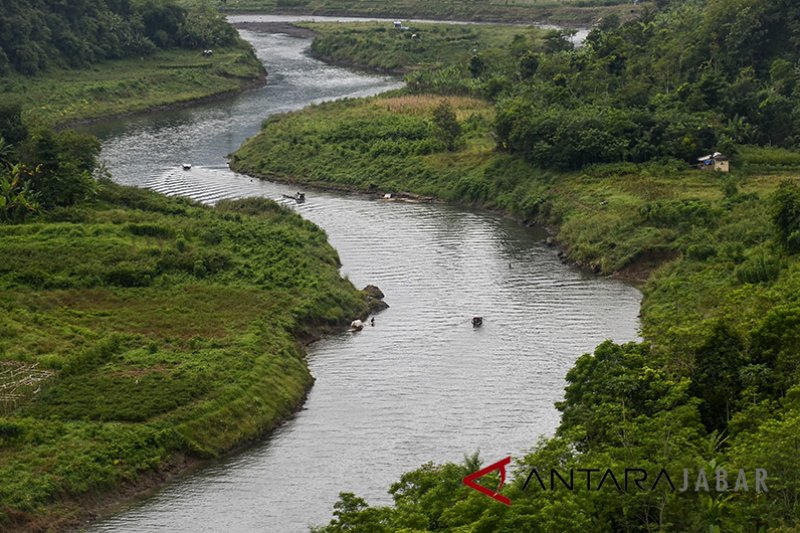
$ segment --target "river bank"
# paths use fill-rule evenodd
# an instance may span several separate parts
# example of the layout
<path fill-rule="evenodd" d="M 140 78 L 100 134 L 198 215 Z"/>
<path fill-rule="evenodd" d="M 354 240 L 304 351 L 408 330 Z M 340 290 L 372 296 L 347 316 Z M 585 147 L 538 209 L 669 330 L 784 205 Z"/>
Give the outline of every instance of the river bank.
<path fill-rule="evenodd" d="M 563 248 L 563 258 L 598 273 L 637 279 L 645 292 L 641 307 L 643 343 L 616 346 L 609 342 L 581 358 L 568 375 L 567 399 L 557 405 L 564 415 L 557 435 L 533 450 L 523 461 L 535 467 L 555 457 L 578 466 L 596 468 L 610 461 L 671 461 L 680 464 L 768 464 L 776 473 L 770 481 L 795 495 L 795 469 L 785 467 L 796 452 L 790 436 L 798 426 L 796 336 L 798 310 L 795 296 L 800 279 L 797 246 L 784 235 L 796 235 L 800 189 L 791 169 L 797 152 L 763 147 L 736 145 L 737 160 L 732 173 L 705 172 L 677 159 L 659 158 L 649 162 L 582 165 L 580 170 L 545 170 L 498 146 L 494 105 L 476 98 L 419 93 L 408 91 L 358 100 L 327 103 L 269 118 L 260 133 L 231 156 L 230 168 L 248 175 L 315 186 L 321 183 L 380 197 L 404 190 L 461 205 L 497 209 L 526 221 L 555 228 L 554 242 Z M 352 494 L 343 494 L 337 506 L 340 511 L 324 531 L 346 531 L 351 520 L 363 520 L 372 531 L 392 531 L 425 517 L 455 528 L 466 524 L 551 524 L 554 530 L 564 529 L 547 493 L 524 494 L 520 477 L 507 492 L 511 498 L 529 502 L 522 514 L 491 503 L 460 485 L 461 478 L 479 466 L 475 457 L 462 464 L 427 465 L 402 477 L 394 507 L 372 507 Z M 742 523 L 767 511 L 775 524 L 795 524 L 794 507 L 747 496 L 738 500 L 725 522 Z M 681 530 L 695 530 L 702 523 L 723 523 L 704 514 L 706 500 L 675 503 L 668 519 Z M 593 496 L 571 493 L 566 521 L 613 528 L 614 518 L 582 512 L 598 502 Z M 637 510 L 650 523 L 649 508 L 672 505 L 668 495 Z M 704 447 L 718 438 L 721 427 L 730 434 L 730 444 Z M 765 172 L 753 163 L 764 155 L 778 171 Z M 621 509 L 638 509 L 637 501 L 613 502 Z M 421 478 L 431 490 L 409 486 Z M 527 512 L 533 508 L 549 510 L 533 517 Z M 408 504 L 409 490 L 420 503 Z M 620 392 L 619 383 L 632 388 Z"/>
<path fill-rule="evenodd" d="M 10 74 L 0 78 L 0 86 L 8 100 L 22 104 L 24 122 L 30 126 L 66 128 L 127 115 L 181 107 L 221 98 L 264 85 L 267 73 L 248 43 L 242 41 L 240 46 L 216 49 L 212 58 L 204 58 L 196 51 L 178 49 L 158 52 L 147 58 L 126 59 L 104 62 L 87 69 L 53 69 L 33 77 Z"/>
<path fill-rule="evenodd" d="M 367 317 L 369 297 L 338 276 L 338 257 L 318 228 L 265 199 L 224 202 L 214 209 L 104 182 L 97 205 L 58 210 L 24 224 L 3 227 L 3 243 L 11 261 L 0 273 L 0 291 L 8 311 L 2 320 L 4 361 L 40 378 L 41 393 L 25 386 L 1 422 L 0 529 L 18 531 L 60 530 L 97 517 L 201 465 L 207 460 L 239 449 L 269 433 L 301 407 L 313 382 L 304 357 L 305 344 L 344 327 L 355 317 Z"/>
<path fill-rule="evenodd" d="M 525 223 L 541 224 L 552 229 L 553 242 L 562 247 L 564 260 L 598 274 L 618 276 L 642 286 L 646 296 L 642 311 L 645 331 L 654 333 L 652 340 L 660 343 L 675 340 L 675 334 L 664 335 L 671 327 L 686 326 L 710 312 L 712 307 L 689 305 L 685 312 L 671 316 L 667 312 L 679 294 L 665 294 L 662 282 L 687 269 L 697 269 L 697 250 L 707 242 L 709 230 L 701 231 L 695 226 L 712 222 L 704 215 L 680 215 L 698 209 L 716 213 L 730 202 L 731 180 L 738 195 L 763 199 L 758 203 L 741 205 L 726 223 L 735 226 L 748 217 L 763 219 L 766 199 L 776 188 L 786 174 L 730 177 L 683 169 L 659 163 L 597 166 L 575 173 L 560 173 L 534 168 L 518 158 L 497 150 L 491 130 L 495 110 L 487 102 L 465 97 L 395 94 L 354 101 L 328 103 L 268 119 L 259 135 L 245 143 L 231 158 L 231 168 L 250 175 L 311 186 L 323 186 L 381 196 L 404 191 L 456 203 L 502 211 Z M 442 149 L 431 124 L 433 109 L 447 101 L 463 128 L 462 144 L 453 153 Z M 691 292 L 709 289 L 691 285 L 702 280 L 688 277 L 682 283 L 681 301 L 691 298 Z M 724 301 L 725 289 L 717 284 L 713 294 Z M 667 209 L 676 215 L 649 215 Z"/>
<path fill-rule="evenodd" d="M 334 65 L 400 75 L 405 75 L 414 70 L 438 68 L 459 64 L 468 64 L 474 56 L 481 56 L 485 62 L 495 59 L 494 50 L 520 49 L 541 50 L 547 38 L 555 30 L 534 26 L 493 25 L 485 24 L 459 25 L 408 22 L 408 30 L 400 30 L 385 22 L 336 23 L 332 22 L 295 22 L 294 26 L 311 31 L 315 37 L 309 50 L 313 57 Z"/>

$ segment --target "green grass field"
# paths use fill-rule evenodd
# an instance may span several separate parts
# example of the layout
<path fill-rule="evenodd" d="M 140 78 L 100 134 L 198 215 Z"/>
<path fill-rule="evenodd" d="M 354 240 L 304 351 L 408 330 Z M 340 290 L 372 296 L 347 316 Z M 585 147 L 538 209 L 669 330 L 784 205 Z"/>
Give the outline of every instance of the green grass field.
<path fill-rule="evenodd" d="M 27 124 L 50 126 L 147 110 L 162 106 L 180 104 L 227 93 L 232 93 L 257 84 L 263 79 L 263 67 L 250 48 L 244 44 L 240 47 L 215 50 L 213 58 L 205 58 L 197 52 L 179 49 L 159 52 L 151 57 L 104 62 L 85 69 L 62 69 L 31 77 L 14 74 L 0 77 L 0 89 L 6 99 L 23 104 L 23 118 Z"/>
<path fill-rule="evenodd" d="M 180 462 L 180 456 L 213 457 L 264 434 L 299 407 L 312 382 L 299 341 L 332 330 L 367 312 L 362 295 L 338 275 L 338 257 L 322 230 L 274 202 L 259 199 L 225 202 L 214 208 L 103 182 L 97 205 L 57 209 L 21 225 L 0 225 L 4 261 L 0 268 L 0 471 L 0 530 L 64 528 L 81 515 L 78 503 Z"/>
<path fill-rule="evenodd" d="M 300 22 L 295 25 L 313 30 L 317 35 L 312 44 L 311 50 L 314 55 L 323 60 L 363 68 L 402 73 L 418 68 L 467 63 L 475 53 L 495 49 L 508 49 L 516 39 L 524 39 L 526 45 L 535 49 L 540 46 L 546 31 L 532 26 L 417 24 L 412 24 L 407 31 L 398 30 L 386 23 L 320 23 Z"/>

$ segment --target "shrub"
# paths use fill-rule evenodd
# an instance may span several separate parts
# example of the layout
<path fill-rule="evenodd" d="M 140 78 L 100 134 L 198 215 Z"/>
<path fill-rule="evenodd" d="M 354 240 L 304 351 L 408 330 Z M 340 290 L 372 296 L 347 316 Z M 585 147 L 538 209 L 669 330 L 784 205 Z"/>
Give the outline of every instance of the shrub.
<path fill-rule="evenodd" d="M 762 252 L 757 252 L 750 256 L 740 265 L 736 268 L 735 273 L 737 279 L 742 283 L 765 283 L 773 281 L 777 279 L 780 271 L 780 261 L 775 257 L 769 254 Z"/>
<path fill-rule="evenodd" d="M 691 259 L 700 261 L 704 261 L 709 258 L 717 255 L 717 250 L 714 245 L 702 243 L 704 244 L 698 244 L 690 245 L 687 249 L 687 256 Z"/>
<path fill-rule="evenodd" d="M 780 185 L 773 197 L 773 205 L 772 220 L 777 229 L 779 241 L 791 254 L 800 251 L 800 187 L 795 183 L 786 179 Z"/>

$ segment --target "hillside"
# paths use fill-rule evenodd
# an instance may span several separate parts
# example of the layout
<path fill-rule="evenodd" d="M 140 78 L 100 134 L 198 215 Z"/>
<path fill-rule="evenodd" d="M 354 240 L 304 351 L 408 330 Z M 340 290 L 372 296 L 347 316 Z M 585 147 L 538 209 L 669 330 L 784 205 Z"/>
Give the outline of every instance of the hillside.
<path fill-rule="evenodd" d="M 265 71 L 249 44 L 240 39 L 236 31 L 220 14 L 205 7 L 183 7 L 174 2 L 119 2 L 107 0 L 84 0 L 80 2 L 58 3 L 40 1 L 24 2 L 9 0 L 0 14 L 0 85 L 5 101 L 23 105 L 25 122 L 31 125 L 55 126 L 174 105 L 240 91 L 264 84 Z M 206 48 L 215 51 L 211 58 L 201 54 Z"/>
<path fill-rule="evenodd" d="M 104 182 L 95 203 L 57 209 L 18 225 L 0 225 L 4 263 L 0 269 L 0 289 L 5 310 L 0 319 L 2 385 L 33 376 L 0 404 L 0 528 L 62 527 L 82 515 L 82 506 L 103 493 L 136 484 L 143 476 L 187 465 L 187 458 L 214 457 L 267 432 L 300 405 L 312 383 L 298 339 L 309 339 L 365 313 L 366 307 L 357 291 L 338 276 L 338 258 L 320 229 L 266 199 L 224 202 L 214 209 Z"/>
<path fill-rule="evenodd" d="M 469 456 L 463 464 L 427 465 L 406 474 L 390 489 L 395 505 L 376 508 L 345 491 L 336 505 L 332 522 L 318 531 L 561 531 L 581 529 L 595 531 L 791 531 L 800 526 L 796 434 L 800 426 L 800 388 L 798 287 L 800 283 L 800 196 L 797 113 L 799 105 L 796 37 L 800 12 L 787 2 L 738 1 L 732 10 L 729 1 L 678 1 L 629 23 L 606 19 L 577 51 L 555 39 L 544 47 L 522 36 L 514 47 L 481 49 L 466 61 L 433 65 L 410 72 L 406 91 L 362 100 L 329 103 L 273 118 L 233 156 L 232 167 L 256 176 L 382 194 L 406 191 L 503 211 L 551 228 L 565 259 L 600 273 L 622 276 L 643 284 L 642 343 L 604 344 L 580 358 L 568 375 L 559 431 L 516 459 L 515 478 L 502 492 L 514 502 L 509 508 L 463 485 L 462 478 L 477 469 L 481 459 Z M 613 470 L 641 467 L 654 476 L 663 467 L 680 487 L 684 468 L 690 477 L 688 494 L 660 486 L 655 490 L 616 491 L 610 481 L 602 488 L 551 491 L 523 484 L 534 466 L 546 476 L 551 468 Z M 699 170 L 696 157 L 719 150 L 732 157 L 731 174 Z M 749 492 L 713 485 L 720 467 L 731 473 L 745 471 Z M 753 491 L 756 468 L 766 470 L 769 494 Z M 712 485 L 704 490 L 697 471 L 703 471 Z"/>
<path fill-rule="evenodd" d="M 72 131 L 27 130 L 16 107 L 0 107 L 0 247 L 4 260 L 0 268 L 0 295 L 4 308 L 0 322 L 0 530 L 47 531 L 73 525 L 98 504 L 119 491 L 131 495 L 204 458 L 218 456 L 267 433 L 300 405 L 313 381 L 305 362 L 302 343 L 339 327 L 368 312 L 363 296 L 339 276 L 339 259 L 323 231 L 290 210 L 265 199 L 222 201 L 215 208 L 111 183 L 98 165 L 99 142 L 90 136 Z"/>
<path fill-rule="evenodd" d="M 180 48 L 197 50 L 235 45 L 238 38 L 236 31 L 212 10 L 198 7 L 187 9 L 172 1 L 135 2 L 106 0 L 82 0 L 62 3 L 39 0 L 28 1 L 6 0 L 3 11 L 0 15 L 0 76 L 12 70 L 29 76 L 49 68 L 63 66 L 75 68 L 85 67 L 106 60 L 148 56 L 160 50 Z"/>

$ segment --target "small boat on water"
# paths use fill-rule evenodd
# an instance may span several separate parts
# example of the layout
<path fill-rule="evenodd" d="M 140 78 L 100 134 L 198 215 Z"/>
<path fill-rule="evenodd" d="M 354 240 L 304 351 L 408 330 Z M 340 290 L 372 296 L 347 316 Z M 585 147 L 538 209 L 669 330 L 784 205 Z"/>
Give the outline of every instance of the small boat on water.
<path fill-rule="evenodd" d="M 184 163 L 182 166 L 183 170 L 187 170 L 185 171 L 191 170 L 192 166 L 192 165 L 188 163 Z"/>
<path fill-rule="evenodd" d="M 473 317 L 472 322 L 473 328 L 477 328 L 482 326 L 483 324 L 483 317 Z"/>
<path fill-rule="evenodd" d="M 360 320 L 356 320 L 351 323 L 350 329 L 349 332 L 357 332 L 363 330 L 364 326 L 364 323 Z"/>
<path fill-rule="evenodd" d="M 291 195 L 283 194 L 283 197 L 287 199 L 292 199 L 299 203 L 305 202 L 306 199 L 305 194 L 306 193 L 298 192 L 294 195 Z"/>

